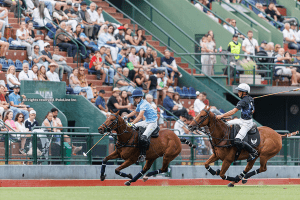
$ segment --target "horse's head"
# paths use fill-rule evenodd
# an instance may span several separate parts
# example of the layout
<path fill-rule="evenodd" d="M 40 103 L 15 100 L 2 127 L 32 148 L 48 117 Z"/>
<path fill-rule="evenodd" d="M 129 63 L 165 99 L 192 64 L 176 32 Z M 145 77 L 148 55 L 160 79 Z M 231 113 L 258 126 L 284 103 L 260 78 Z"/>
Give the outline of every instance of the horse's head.
<path fill-rule="evenodd" d="M 211 107 L 206 106 L 205 107 L 195 118 L 189 125 L 188 127 L 190 131 L 193 131 L 199 129 L 201 127 L 207 126 L 209 122 L 210 108 Z"/>
<path fill-rule="evenodd" d="M 110 132 L 116 129 L 117 129 L 118 125 L 119 118 L 120 119 L 121 119 L 119 115 L 119 111 L 115 113 L 111 112 L 111 114 L 107 116 L 107 118 L 105 122 L 98 128 L 98 131 L 100 134 L 104 134 L 106 132 Z"/>

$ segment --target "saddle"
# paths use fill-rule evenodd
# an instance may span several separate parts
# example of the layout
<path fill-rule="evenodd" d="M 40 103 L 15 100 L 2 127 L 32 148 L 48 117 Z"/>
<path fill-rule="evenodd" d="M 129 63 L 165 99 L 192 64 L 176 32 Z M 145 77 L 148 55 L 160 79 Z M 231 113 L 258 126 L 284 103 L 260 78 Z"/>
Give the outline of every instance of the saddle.
<path fill-rule="evenodd" d="M 257 125 L 254 123 L 252 127 L 247 133 L 247 134 L 243 140 L 245 142 L 246 142 L 254 148 L 256 148 L 260 143 L 260 136 L 259 132 L 257 128 Z M 230 138 L 231 139 L 232 139 L 231 143 L 233 146 L 233 141 L 236 136 L 238 133 L 240 129 L 240 126 L 238 125 L 233 125 L 231 129 Z"/>

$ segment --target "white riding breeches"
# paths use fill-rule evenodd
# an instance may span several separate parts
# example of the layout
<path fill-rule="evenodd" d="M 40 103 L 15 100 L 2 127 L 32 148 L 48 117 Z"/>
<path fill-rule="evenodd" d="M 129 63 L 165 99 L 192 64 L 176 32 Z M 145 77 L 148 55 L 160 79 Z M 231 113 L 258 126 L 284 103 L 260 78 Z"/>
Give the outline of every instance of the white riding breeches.
<path fill-rule="evenodd" d="M 142 127 L 146 128 L 146 129 L 143 134 L 144 135 L 145 135 L 149 138 L 153 132 L 157 127 L 157 122 L 149 123 L 145 121 L 142 121 L 135 124 L 138 127 Z"/>
<path fill-rule="evenodd" d="M 237 124 L 240 125 L 240 129 L 241 128 L 239 132 L 236 136 L 236 138 L 238 138 L 242 140 L 243 140 L 247 133 L 252 127 L 253 125 L 253 121 L 252 119 L 248 120 L 240 119 L 233 119 L 235 120 L 231 120 L 226 123 L 229 125 Z"/>

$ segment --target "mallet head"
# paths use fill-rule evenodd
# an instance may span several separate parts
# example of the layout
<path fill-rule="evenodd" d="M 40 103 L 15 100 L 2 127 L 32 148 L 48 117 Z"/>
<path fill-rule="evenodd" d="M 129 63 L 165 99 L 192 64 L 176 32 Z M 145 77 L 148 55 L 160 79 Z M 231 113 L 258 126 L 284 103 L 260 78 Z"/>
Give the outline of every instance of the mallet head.
<path fill-rule="evenodd" d="M 87 154 L 83 152 L 83 156 L 85 156 L 86 158 Z"/>

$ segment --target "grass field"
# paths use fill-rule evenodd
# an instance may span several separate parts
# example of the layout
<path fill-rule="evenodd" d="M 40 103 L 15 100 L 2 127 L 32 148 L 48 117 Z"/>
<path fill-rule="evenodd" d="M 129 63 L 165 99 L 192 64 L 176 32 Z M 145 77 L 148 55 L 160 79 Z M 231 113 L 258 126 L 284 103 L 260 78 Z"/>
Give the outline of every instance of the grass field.
<path fill-rule="evenodd" d="M 300 199 L 300 186 L 290 185 L 283 185 L 281 186 L 236 186 L 233 188 L 229 188 L 226 186 L 142 186 L 120 187 L 116 186 L 88 187 L 44 187 L 26 188 L 22 187 L 8 188 L 4 187 L 0 188 L 0 199 L 3 200 L 59 200 L 100 200 L 98 199 L 107 200 L 115 199 L 120 200 L 157 200 L 161 199 L 168 200 L 185 199 L 190 200 L 194 199 L 217 200 L 233 200 L 237 199 L 248 200 L 259 200 L 266 199 L 275 200 L 288 199 L 286 200 Z"/>

